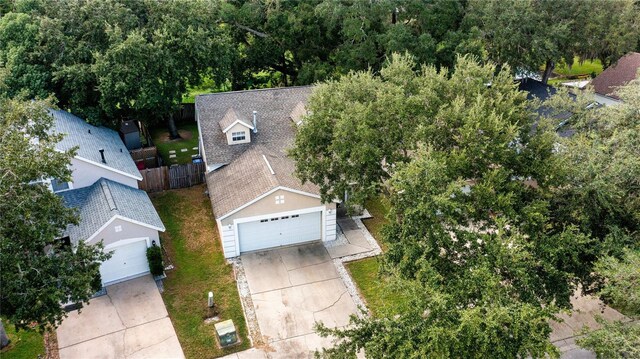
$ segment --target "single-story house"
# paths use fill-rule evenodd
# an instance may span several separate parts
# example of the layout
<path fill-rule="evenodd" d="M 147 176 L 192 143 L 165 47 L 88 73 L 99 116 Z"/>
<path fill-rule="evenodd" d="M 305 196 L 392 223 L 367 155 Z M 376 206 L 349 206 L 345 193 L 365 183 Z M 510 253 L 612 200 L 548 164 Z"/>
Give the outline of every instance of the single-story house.
<path fill-rule="evenodd" d="M 55 179 L 46 180 L 51 190 L 60 196 L 68 207 L 77 209 L 80 220 L 78 225 L 70 225 L 61 237 L 73 245 L 83 241 L 88 244 L 104 243 L 104 251 L 113 252 L 112 257 L 101 265 L 100 272 L 104 286 L 130 279 L 150 273 L 146 253 L 147 248 L 153 245 L 160 245 L 159 232 L 163 232 L 165 228 L 147 194 L 138 188 L 138 180 L 143 179 L 118 133 L 108 128 L 93 126 L 66 111 L 50 110 L 54 120 L 53 132 L 63 134 L 64 138 L 56 145 L 56 149 L 63 151 L 77 146 L 77 154 L 71 161 L 72 177 L 71 182 L 62 182 Z"/>
<path fill-rule="evenodd" d="M 616 94 L 616 90 L 620 87 L 625 85 L 638 77 L 638 72 L 640 69 L 640 53 L 634 52 L 630 52 L 606 69 L 592 80 L 591 85 L 593 86 L 595 94 L 595 100 L 599 103 L 605 105 L 611 105 L 619 103 L 620 99 Z"/>
<path fill-rule="evenodd" d="M 220 93 L 196 96 L 196 114 L 200 135 L 200 149 L 207 168 L 207 186 L 225 257 L 234 257 L 247 252 L 313 241 L 330 241 L 336 239 L 336 203 L 322 203 L 318 187 L 311 183 L 303 183 L 294 175 L 295 163 L 287 155 L 287 150 L 293 143 L 298 126 L 302 126 L 305 108 L 313 87 L 308 86 Z"/>

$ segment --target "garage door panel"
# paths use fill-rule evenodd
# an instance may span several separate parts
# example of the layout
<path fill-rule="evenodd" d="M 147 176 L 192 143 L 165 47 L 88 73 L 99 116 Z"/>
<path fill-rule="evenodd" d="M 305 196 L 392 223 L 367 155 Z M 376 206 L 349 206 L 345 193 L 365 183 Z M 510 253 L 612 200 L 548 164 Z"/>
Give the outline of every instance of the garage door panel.
<path fill-rule="evenodd" d="M 145 239 L 122 245 L 115 246 L 105 250 L 105 252 L 112 252 L 112 257 L 108 260 L 102 263 L 100 269 L 103 284 L 112 284 L 116 282 L 144 274 L 149 272 L 149 267 L 146 255 L 147 245 Z"/>
<path fill-rule="evenodd" d="M 314 212 L 312 213 L 274 217 L 256 221 L 241 223 L 238 226 L 240 251 L 245 252 L 294 244 L 312 241 L 321 239 L 321 212 Z"/>

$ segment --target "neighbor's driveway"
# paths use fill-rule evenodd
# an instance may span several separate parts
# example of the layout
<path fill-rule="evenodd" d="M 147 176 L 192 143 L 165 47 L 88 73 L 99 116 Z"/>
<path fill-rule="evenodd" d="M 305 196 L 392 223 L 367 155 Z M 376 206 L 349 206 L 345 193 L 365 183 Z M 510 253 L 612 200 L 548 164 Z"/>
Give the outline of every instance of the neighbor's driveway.
<path fill-rule="evenodd" d="M 70 312 L 57 331 L 60 359 L 91 358 L 185 358 L 160 294 L 152 277 L 149 275 L 107 287 L 107 295 L 92 299 L 80 312 Z"/>
<path fill-rule="evenodd" d="M 265 349 L 269 357 L 310 357 L 315 350 L 331 344 L 329 339 L 321 338 L 313 331 L 315 321 L 322 322 L 329 327 L 343 327 L 348 324 L 350 315 L 356 313 L 357 309 L 343 282 L 340 278 L 330 257 L 322 242 L 298 246 L 246 254 L 241 257 L 261 333 L 268 345 Z"/>

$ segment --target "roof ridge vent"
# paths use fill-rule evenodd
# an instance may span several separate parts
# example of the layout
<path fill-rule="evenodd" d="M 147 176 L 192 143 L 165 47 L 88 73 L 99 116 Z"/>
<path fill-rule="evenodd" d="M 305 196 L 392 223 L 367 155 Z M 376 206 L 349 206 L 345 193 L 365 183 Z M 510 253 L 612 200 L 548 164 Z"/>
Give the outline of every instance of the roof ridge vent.
<path fill-rule="evenodd" d="M 118 209 L 116 205 L 109 186 L 107 182 L 103 179 L 100 184 L 101 184 L 101 188 L 106 200 L 109 207 L 110 211 L 114 211 Z"/>
<path fill-rule="evenodd" d="M 272 175 L 275 175 L 275 173 L 268 160 L 267 157 L 263 154 L 262 156 L 269 170 Z"/>

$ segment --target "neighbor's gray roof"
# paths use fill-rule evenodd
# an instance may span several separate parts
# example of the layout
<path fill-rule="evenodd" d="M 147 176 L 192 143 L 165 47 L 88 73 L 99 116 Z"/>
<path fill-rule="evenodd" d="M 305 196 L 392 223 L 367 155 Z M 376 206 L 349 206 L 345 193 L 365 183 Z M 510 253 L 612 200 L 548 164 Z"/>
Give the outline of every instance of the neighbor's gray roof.
<path fill-rule="evenodd" d="M 64 138 L 56 146 L 57 149 L 65 151 L 73 147 L 78 146 L 77 156 L 93 162 L 99 163 L 130 175 L 137 179 L 141 180 L 142 178 L 138 170 L 127 149 L 116 131 L 103 127 L 97 127 L 89 124 L 85 121 L 74 115 L 68 112 L 59 110 L 50 110 L 54 120 L 54 132 L 65 134 Z M 98 149 L 104 149 L 106 163 L 102 163 L 101 156 Z"/>
<path fill-rule="evenodd" d="M 287 149 L 293 144 L 297 129 L 291 118 L 292 112 L 306 103 L 313 88 L 309 86 L 272 89 L 243 91 L 196 96 L 196 106 L 207 163 L 207 165 L 228 164 L 206 176 L 213 208 L 216 218 L 223 216 L 274 188 L 281 186 L 314 194 L 319 194 L 318 187 L 310 183 L 303 184 L 294 176 L 295 164 L 286 154 Z M 241 121 L 252 123 L 252 111 L 257 111 L 257 133 L 251 133 L 251 142 L 246 144 L 228 145 L 226 136 L 222 133 L 219 123 L 227 114 L 232 107 Z M 262 155 L 267 158 L 275 174 L 271 173 Z"/>
<path fill-rule="evenodd" d="M 305 105 L 312 90 L 312 86 L 240 91 L 200 95 L 196 97 L 196 109 L 206 156 L 207 165 L 226 164 L 237 158 L 248 149 L 259 144 L 264 144 L 284 148 L 292 143 L 295 136 L 295 127 L 290 118 L 291 112 L 300 101 Z M 248 124 L 252 124 L 253 118 L 252 112 L 257 110 L 257 133 L 251 133 L 251 142 L 246 144 L 228 145 L 226 135 L 222 133 L 219 123 L 232 107 L 239 119 Z"/>
<path fill-rule="evenodd" d="M 215 217 L 219 218 L 228 213 L 251 201 L 274 188 L 281 186 L 317 195 L 319 191 L 317 186 L 309 182 L 302 184 L 293 174 L 295 167 L 293 160 L 287 157 L 280 146 L 256 145 L 246 151 L 230 164 L 207 175 L 207 181 Z"/>
<path fill-rule="evenodd" d="M 68 207 L 77 208 L 80 219 L 79 225 L 71 225 L 65 230 L 65 235 L 69 236 L 73 243 L 87 239 L 97 232 L 101 227 L 116 215 L 154 227 L 164 232 L 165 228 L 146 192 L 126 185 L 102 178 L 90 186 L 58 193 Z"/>

